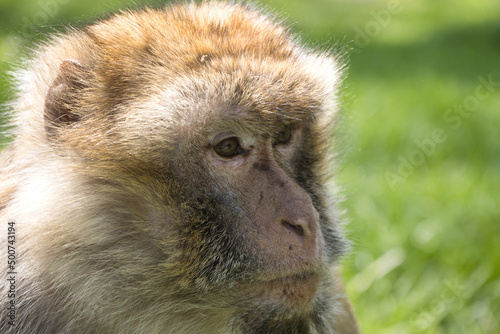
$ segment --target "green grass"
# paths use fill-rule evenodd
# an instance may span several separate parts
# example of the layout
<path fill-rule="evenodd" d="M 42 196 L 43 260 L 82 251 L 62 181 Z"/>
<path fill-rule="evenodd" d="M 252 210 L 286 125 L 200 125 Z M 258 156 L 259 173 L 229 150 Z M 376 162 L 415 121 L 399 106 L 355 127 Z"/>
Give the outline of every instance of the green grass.
<path fill-rule="evenodd" d="M 373 0 L 357 1 L 325 0 L 303 1 L 275 0 L 265 4 L 285 16 L 295 31 L 304 32 L 307 44 L 324 46 L 339 45 L 351 50 L 348 54 L 349 75 L 345 84 L 343 129 L 340 142 L 347 147 L 339 177 L 345 191 L 349 234 L 354 243 L 353 254 L 344 260 L 347 287 L 364 333 L 500 333 L 500 243 L 496 241 L 500 233 L 500 2 L 487 0 L 437 1 L 429 0 L 401 1 L 397 11 L 379 23 L 373 15 L 388 10 L 389 1 Z M 41 10 L 37 1 L 28 6 L 18 1 L 8 0 L 0 4 L 0 53 L 2 74 L 9 66 L 4 61 L 15 61 L 17 48 L 12 38 L 23 26 L 23 17 L 32 18 Z M 59 24 L 63 21 L 84 20 L 121 3 L 115 0 L 104 6 L 97 0 L 84 2 L 62 1 L 56 14 L 47 20 L 48 25 Z M 482 87 L 479 77 L 496 82 L 489 92 Z M 0 81 L 0 97 L 6 99 L 10 94 L 4 81 Z M 358 37 L 367 28 L 372 29 L 368 40 Z M 464 106 L 471 110 L 462 115 L 456 113 L 457 107 Z M 35 37 L 43 28 L 27 29 Z"/>

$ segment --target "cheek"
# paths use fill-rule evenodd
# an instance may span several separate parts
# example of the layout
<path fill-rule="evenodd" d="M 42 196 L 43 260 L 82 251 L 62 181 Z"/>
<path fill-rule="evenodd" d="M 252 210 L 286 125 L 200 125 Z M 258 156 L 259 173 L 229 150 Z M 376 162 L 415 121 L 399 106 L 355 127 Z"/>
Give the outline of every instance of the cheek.
<path fill-rule="evenodd" d="M 248 222 L 233 193 L 225 193 L 212 192 L 199 197 L 193 202 L 187 202 L 182 205 L 184 209 L 181 213 L 181 220 L 185 223 L 180 234 L 180 242 L 178 246 L 182 255 L 179 265 L 184 277 L 189 281 L 189 285 L 197 286 L 202 289 L 209 288 L 209 289 L 226 286 L 231 282 L 248 279 L 256 268 L 258 262 L 253 255 L 252 247 L 248 241 L 248 235 L 246 227 Z"/>
<path fill-rule="evenodd" d="M 147 210 L 145 222 L 149 232 L 152 239 L 162 244 L 166 244 L 170 240 L 176 238 L 182 230 L 182 226 L 179 221 L 178 214 L 166 208 L 159 209 L 155 208 L 151 208 Z"/>

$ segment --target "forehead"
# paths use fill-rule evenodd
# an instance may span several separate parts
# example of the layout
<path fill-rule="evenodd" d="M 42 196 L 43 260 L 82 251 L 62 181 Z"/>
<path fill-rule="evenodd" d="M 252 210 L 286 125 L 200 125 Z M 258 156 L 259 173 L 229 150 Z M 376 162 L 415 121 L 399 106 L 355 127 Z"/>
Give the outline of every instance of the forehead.
<path fill-rule="evenodd" d="M 327 100 L 333 98 L 339 71 L 335 60 L 326 54 L 312 52 L 297 45 L 284 28 L 265 17 L 239 6 L 220 7 L 202 6 L 195 10 L 151 11 L 145 15 L 138 13 L 116 17 L 99 25 L 89 28 L 88 33 L 92 40 L 98 41 L 96 85 L 99 89 L 99 94 L 111 107 L 118 106 L 122 116 L 135 118 L 146 126 L 156 127 L 160 125 L 188 131 L 206 127 L 209 123 L 231 121 L 257 129 L 265 129 L 281 123 L 290 124 L 304 121 L 317 116 L 319 110 L 333 109 Z M 133 103 L 134 108 L 124 110 Z M 114 29 L 117 24 L 121 29 Z"/>
<path fill-rule="evenodd" d="M 275 64 L 274 71 L 269 69 L 270 64 L 266 63 L 257 68 L 254 63 L 246 63 L 242 60 L 238 67 L 224 68 L 216 66 L 191 76 L 186 76 L 174 84 L 159 93 L 159 101 L 164 107 L 164 112 L 160 111 L 164 116 L 182 125 L 199 128 L 206 127 L 228 126 L 249 127 L 256 132 L 274 132 L 276 128 L 283 125 L 293 126 L 313 119 L 321 107 L 325 93 L 308 77 L 295 70 L 292 74 L 281 64 Z"/>

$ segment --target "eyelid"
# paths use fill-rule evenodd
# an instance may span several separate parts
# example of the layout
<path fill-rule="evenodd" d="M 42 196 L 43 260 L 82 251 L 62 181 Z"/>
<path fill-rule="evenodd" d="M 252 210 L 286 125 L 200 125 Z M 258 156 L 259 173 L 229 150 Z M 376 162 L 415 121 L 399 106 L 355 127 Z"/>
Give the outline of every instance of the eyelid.
<path fill-rule="evenodd" d="M 233 138 L 233 137 L 236 138 L 240 143 L 240 141 L 239 137 L 233 132 L 230 131 L 226 132 L 220 133 L 214 137 L 210 143 L 211 146 L 215 146 L 216 145 L 222 141 L 226 139 Z"/>

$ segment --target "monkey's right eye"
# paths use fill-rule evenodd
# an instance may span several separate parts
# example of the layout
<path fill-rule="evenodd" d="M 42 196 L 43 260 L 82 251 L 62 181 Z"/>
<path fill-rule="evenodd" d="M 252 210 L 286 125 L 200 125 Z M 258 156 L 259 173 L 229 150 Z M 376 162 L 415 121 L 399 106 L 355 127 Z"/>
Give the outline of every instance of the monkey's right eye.
<path fill-rule="evenodd" d="M 228 158 L 231 157 L 235 156 L 243 152 L 242 148 L 241 147 L 237 138 L 233 137 L 222 140 L 214 146 L 214 150 L 219 156 Z"/>

